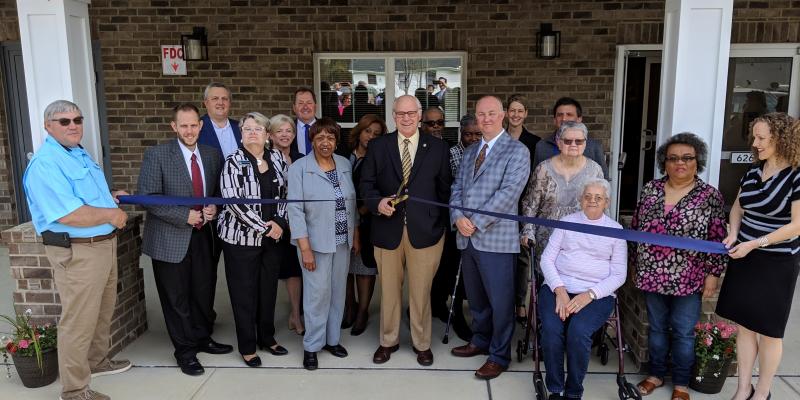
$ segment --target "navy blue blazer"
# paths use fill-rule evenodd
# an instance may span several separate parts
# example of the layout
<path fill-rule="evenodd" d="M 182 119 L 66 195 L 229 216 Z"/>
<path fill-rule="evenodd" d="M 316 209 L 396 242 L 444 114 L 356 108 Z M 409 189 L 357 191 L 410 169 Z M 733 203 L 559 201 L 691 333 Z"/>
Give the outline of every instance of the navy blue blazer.
<path fill-rule="evenodd" d="M 220 143 L 215 132 L 213 122 L 207 113 L 200 118 L 203 123 L 197 143 L 213 147 L 220 151 L 220 155 L 222 156 L 222 151 Z M 237 143 L 241 143 L 241 133 L 239 127 L 238 121 L 228 118 Z"/>
<path fill-rule="evenodd" d="M 414 248 L 419 249 L 435 245 L 441 238 L 448 224 L 448 211 L 435 206 L 418 203 L 409 206 L 407 201 L 399 203 L 391 217 L 379 215 L 377 209 L 380 199 L 396 193 L 402 181 L 402 165 L 398 141 L 398 135 L 397 131 L 378 137 L 370 141 L 361 171 L 360 192 L 365 204 L 374 215 L 371 219 L 371 237 L 373 245 L 386 249 L 396 249 L 401 242 L 404 224 L 407 228 L 409 239 Z M 450 189 L 452 182 L 452 174 L 449 164 L 449 147 L 444 141 L 427 134 L 421 133 L 406 192 L 408 195 L 447 204 L 450 199 Z"/>

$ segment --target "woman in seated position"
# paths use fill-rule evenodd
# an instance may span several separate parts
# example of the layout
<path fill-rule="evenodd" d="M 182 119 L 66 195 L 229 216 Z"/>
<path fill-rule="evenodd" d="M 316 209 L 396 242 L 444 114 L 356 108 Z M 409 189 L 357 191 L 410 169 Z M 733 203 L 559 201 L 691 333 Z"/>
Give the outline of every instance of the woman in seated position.
<path fill-rule="evenodd" d="M 592 334 L 604 324 L 611 314 L 615 304 L 614 293 L 625 281 L 627 249 L 625 240 L 559 229 L 555 228 L 541 257 L 541 267 L 545 282 L 539 293 L 538 310 L 542 325 L 542 349 L 546 372 L 546 386 L 551 394 L 550 399 L 580 399 L 583 394 L 583 380 L 587 370 L 591 352 Z M 564 216 L 561 221 L 622 229 L 621 225 L 605 214 L 609 201 L 609 183 L 601 177 L 585 181 L 578 197 L 581 211 Z M 564 356 L 565 352 L 567 361 L 567 376 L 564 380 Z"/>

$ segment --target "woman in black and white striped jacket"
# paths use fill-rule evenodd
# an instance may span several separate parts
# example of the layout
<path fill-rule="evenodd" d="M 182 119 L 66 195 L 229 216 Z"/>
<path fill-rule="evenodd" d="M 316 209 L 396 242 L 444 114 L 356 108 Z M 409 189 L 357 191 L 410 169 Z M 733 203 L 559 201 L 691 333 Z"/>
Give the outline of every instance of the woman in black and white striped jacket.
<path fill-rule="evenodd" d="M 277 242 L 288 228 L 286 203 L 271 204 L 236 204 L 224 206 L 218 221 L 219 235 L 223 242 L 226 275 L 236 327 L 239 351 L 246 365 L 256 367 L 262 364 L 256 352 L 256 346 L 275 355 L 284 355 L 289 352 L 275 341 L 274 309 L 276 300 L 278 277 L 283 251 Z M 239 125 L 242 131 L 242 147 L 226 158 L 220 179 L 220 189 L 224 198 L 269 199 L 285 199 L 287 191 L 286 181 L 287 165 L 279 151 L 268 151 L 266 144 L 269 133 L 269 120 L 261 113 L 251 112 L 242 117 Z"/>

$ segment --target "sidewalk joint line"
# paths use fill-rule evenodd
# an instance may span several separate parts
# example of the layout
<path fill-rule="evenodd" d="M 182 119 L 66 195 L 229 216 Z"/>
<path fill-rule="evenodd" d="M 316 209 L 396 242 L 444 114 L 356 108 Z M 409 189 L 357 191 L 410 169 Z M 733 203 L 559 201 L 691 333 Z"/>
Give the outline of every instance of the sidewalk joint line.
<path fill-rule="evenodd" d="M 217 368 L 213 368 L 210 374 L 207 375 L 203 381 L 193 393 L 191 394 L 190 399 L 195 399 L 196 397 L 203 388 L 216 372 Z"/>

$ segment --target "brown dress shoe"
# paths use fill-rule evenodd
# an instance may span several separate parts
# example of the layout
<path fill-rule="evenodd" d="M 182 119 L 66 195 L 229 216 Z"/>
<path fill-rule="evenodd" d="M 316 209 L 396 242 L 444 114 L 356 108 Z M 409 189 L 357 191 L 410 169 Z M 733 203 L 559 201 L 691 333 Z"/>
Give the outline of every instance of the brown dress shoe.
<path fill-rule="evenodd" d="M 481 379 L 489 380 L 498 377 L 501 373 L 507 369 L 507 367 L 504 367 L 492 361 L 487 361 L 475 372 L 475 376 Z"/>
<path fill-rule="evenodd" d="M 471 343 L 451 349 L 451 354 L 457 357 L 471 357 L 479 355 L 489 355 L 488 351 L 479 348 Z"/>
<path fill-rule="evenodd" d="M 420 365 L 425 366 L 429 366 L 433 364 L 434 357 L 432 352 L 430 349 L 422 351 L 418 350 L 412 346 L 413 350 L 417 355 L 417 360 Z"/>
<path fill-rule="evenodd" d="M 375 352 L 373 356 L 373 363 L 378 364 L 382 364 L 388 361 L 391 357 L 391 353 L 396 352 L 399 348 L 399 344 L 389 347 L 379 346 Z"/>

